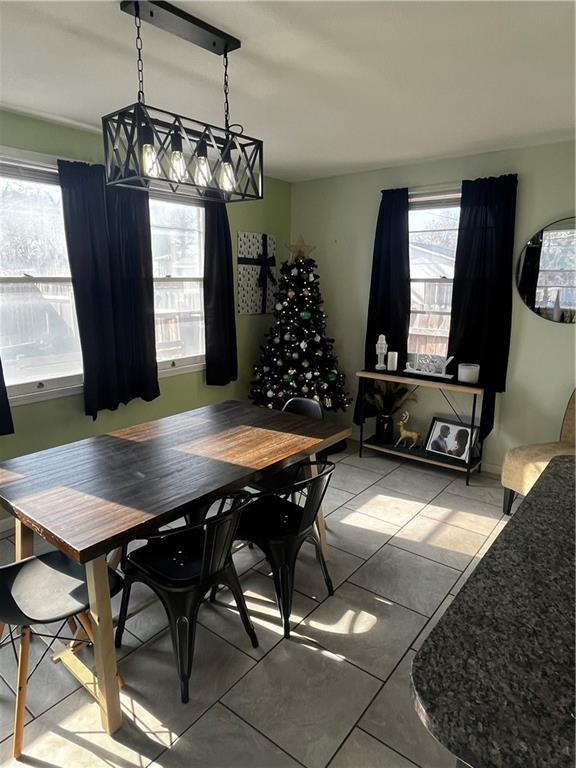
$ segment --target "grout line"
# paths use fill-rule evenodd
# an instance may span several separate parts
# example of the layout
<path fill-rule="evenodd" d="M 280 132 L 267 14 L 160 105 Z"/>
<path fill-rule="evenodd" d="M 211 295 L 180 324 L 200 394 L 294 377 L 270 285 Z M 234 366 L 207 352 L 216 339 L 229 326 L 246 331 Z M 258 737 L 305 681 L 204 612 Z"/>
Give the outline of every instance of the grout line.
<path fill-rule="evenodd" d="M 414 613 L 428 620 L 432 617 L 404 604 L 392 599 L 385 595 L 380 594 L 368 588 L 351 581 L 348 578 L 344 583 L 348 583 L 353 586 L 381 599 L 387 600 L 392 604 Z"/>
<path fill-rule="evenodd" d="M 469 561 L 464 568 L 458 568 L 455 566 L 448 565 L 445 563 L 423 554 L 415 552 L 390 541 L 386 543 L 390 546 L 412 555 L 420 557 L 426 560 L 453 570 L 461 575 L 476 555 L 479 550 L 477 550 L 475 554 L 471 556 Z"/>
<path fill-rule="evenodd" d="M 357 725 L 357 728 L 367 735 L 375 739 L 380 743 L 398 755 L 406 760 L 417 768 L 426 768 L 426 766 L 422 767 L 420 764 L 416 763 L 410 758 L 400 752 L 389 744 L 384 741 L 373 734 L 367 731 L 359 725 Z"/>
<path fill-rule="evenodd" d="M 303 768 L 307 768 L 307 766 L 281 746 L 274 741 L 268 736 L 257 728 L 254 724 L 251 723 L 222 701 L 220 700 L 217 702 L 228 711 L 258 733 L 270 743 L 279 749 L 290 758 Z"/>

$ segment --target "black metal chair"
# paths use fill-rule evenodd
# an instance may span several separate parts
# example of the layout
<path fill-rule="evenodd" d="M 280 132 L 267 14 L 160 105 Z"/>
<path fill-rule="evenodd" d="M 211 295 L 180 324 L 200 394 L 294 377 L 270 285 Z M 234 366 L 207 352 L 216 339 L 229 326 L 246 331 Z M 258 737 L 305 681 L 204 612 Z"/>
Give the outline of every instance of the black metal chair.
<path fill-rule="evenodd" d="M 323 420 L 323 410 L 320 402 L 312 399 L 299 397 L 295 397 L 288 400 L 283 406 L 282 411 L 292 413 L 314 419 Z"/>
<path fill-rule="evenodd" d="M 293 597 L 295 564 L 302 545 L 306 540 L 314 544 L 329 595 L 333 595 L 333 586 L 314 525 L 334 467 L 331 462 L 312 462 L 304 461 L 295 466 L 291 483 L 283 488 L 279 488 L 274 492 L 266 492 L 258 495 L 243 511 L 236 535 L 238 539 L 252 542 L 263 551 L 272 569 L 278 603 L 283 623 L 284 637 L 290 638 L 290 617 Z M 209 598 L 214 602 L 218 585 L 214 584 Z M 299 503 L 289 499 L 298 498 Z"/>
<path fill-rule="evenodd" d="M 231 550 L 242 510 L 252 497 L 246 492 L 228 493 L 211 505 L 204 507 L 203 519 L 196 523 L 151 536 L 145 545 L 129 553 L 124 549 L 122 560 L 122 569 L 124 573 L 124 588 L 114 644 L 120 648 L 127 614 L 131 587 L 135 581 L 143 582 L 154 591 L 162 603 L 168 616 L 181 690 L 181 699 L 184 704 L 189 701 L 189 680 L 192 668 L 198 610 L 206 594 L 214 584 L 225 584 L 234 595 L 242 621 L 254 647 L 258 647 L 258 640 L 247 610 L 245 601 L 232 559 Z"/>
<path fill-rule="evenodd" d="M 15 647 L 12 627 L 20 627 L 20 647 L 18 658 L 16 709 L 13 742 L 13 757 L 19 757 L 22 753 L 26 695 L 28 680 L 50 649 L 54 640 L 59 637 L 65 623 L 73 617 L 78 617 L 82 626 L 87 628 L 87 619 L 83 616 L 90 606 L 84 566 L 77 564 L 59 551 L 52 551 L 42 555 L 31 557 L 0 567 L 0 641 L 7 624 L 9 628 L 9 636 L 0 646 L 12 641 Z M 29 647 L 32 634 L 53 639 L 29 675 L 28 671 Z M 53 636 L 31 630 L 32 625 L 47 625 L 61 621 L 61 626 Z M 117 594 L 122 587 L 122 578 L 115 572 L 109 569 L 109 580 L 111 595 Z"/>

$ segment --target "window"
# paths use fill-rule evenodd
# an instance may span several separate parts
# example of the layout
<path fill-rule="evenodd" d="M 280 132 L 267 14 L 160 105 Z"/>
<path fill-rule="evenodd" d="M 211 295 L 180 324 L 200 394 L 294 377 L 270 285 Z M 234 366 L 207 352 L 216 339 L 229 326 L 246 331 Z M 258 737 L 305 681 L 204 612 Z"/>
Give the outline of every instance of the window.
<path fill-rule="evenodd" d="M 178 362 L 187 364 L 203 362 L 204 348 L 203 273 L 204 234 L 204 209 L 197 206 L 151 199 L 150 206 L 154 284 L 157 357 L 161 368 L 176 367 Z"/>
<path fill-rule="evenodd" d="M 20 385 L 34 383 L 35 388 L 41 390 L 47 387 L 45 380 L 52 380 L 60 386 L 62 377 L 76 376 L 75 383 L 81 383 L 82 361 L 71 280 L 66 248 L 60 188 L 55 184 L 38 182 L 0 176 L 0 352 L 7 386 L 19 386 L 18 393 L 24 392 Z"/>
<path fill-rule="evenodd" d="M 82 382 L 82 358 L 65 237 L 61 193 L 54 170 L 11 165 L 0 168 L 0 352 L 7 386 L 12 397 L 40 393 L 44 396 L 66 387 L 80 386 Z M 203 265 L 204 239 L 204 210 L 197 206 L 150 199 L 150 214 L 153 263 L 157 357 L 161 373 L 204 364 Z"/>
<path fill-rule="evenodd" d="M 410 261 L 411 305 L 408 352 L 446 356 L 448 344 L 456 246 L 460 211 L 459 203 L 460 193 L 444 193 L 440 195 L 411 194 L 409 216 L 409 257 Z"/>

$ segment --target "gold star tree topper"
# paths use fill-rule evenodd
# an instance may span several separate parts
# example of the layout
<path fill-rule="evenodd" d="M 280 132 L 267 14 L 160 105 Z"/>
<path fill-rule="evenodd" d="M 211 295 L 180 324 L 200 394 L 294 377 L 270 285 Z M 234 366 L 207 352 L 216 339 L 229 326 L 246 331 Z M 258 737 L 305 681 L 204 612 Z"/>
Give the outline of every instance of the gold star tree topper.
<path fill-rule="evenodd" d="M 292 244 L 288 246 L 291 256 L 291 262 L 297 259 L 301 259 L 303 260 L 309 257 L 313 250 L 315 250 L 315 246 L 307 245 L 303 239 L 301 235 L 300 235 L 296 243 Z"/>

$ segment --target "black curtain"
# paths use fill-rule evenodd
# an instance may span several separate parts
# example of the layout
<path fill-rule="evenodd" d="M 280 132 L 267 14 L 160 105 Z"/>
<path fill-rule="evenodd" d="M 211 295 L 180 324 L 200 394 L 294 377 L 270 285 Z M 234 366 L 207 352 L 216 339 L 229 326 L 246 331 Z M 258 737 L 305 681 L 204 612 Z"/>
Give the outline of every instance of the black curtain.
<path fill-rule="evenodd" d="M 83 359 L 85 412 L 95 419 L 99 410 L 112 409 L 137 397 L 150 401 L 159 395 L 154 326 L 154 303 L 148 195 L 144 191 L 106 187 L 103 166 L 59 161 L 59 174 L 62 191 L 65 228 Z"/>
<path fill-rule="evenodd" d="M 235 315 L 232 247 L 227 213 L 225 203 L 208 203 L 205 208 L 205 249 L 203 289 L 204 293 L 206 380 L 207 385 L 225 385 L 237 379 L 238 372 Z"/>
<path fill-rule="evenodd" d="M 409 229 L 408 224 L 408 188 L 382 190 L 375 236 L 365 344 L 364 369 L 374 369 L 376 362 L 375 346 L 379 335 L 385 334 L 389 350 L 398 352 L 398 370 L 402 371 L 406 363 L 410 313 Z M 354 422 L 359 423 L 359 403 L 357 398 L 355 409 Z"/>
<path fill-rule="evenodd" d="M 535 310 L 536 302 L 536 293 L 539 275 L 542 244 L 542 231 L 532 239 L 536 242 L 531 242 L 526 246 L 524 256 L 520 266 L 521 270 L 518 282 L 518 289 L 521 297 L 528 307 Z"/>
<path fill-rule="evenodd" d="M 456 362 L 480 363 L 480 382 L 485 389 L 480 429 L 481 440 L 491 432 L 494 420 L 495 393 L 505 391 L 511 327 L 512 303 L 512 273 L 517 183 L 517 174 L 511 174 L 500 177 L 464 181 L 462 185 L 461 210 L 455 262 L 449 345 L 449 354 L 454 356 Z"/>
<path fill-rule="evenodd" d="M 3 372 L 1 360 L 0 361 L 0 435 L 12 434 L 14 430 L 10 407 Z"/>

